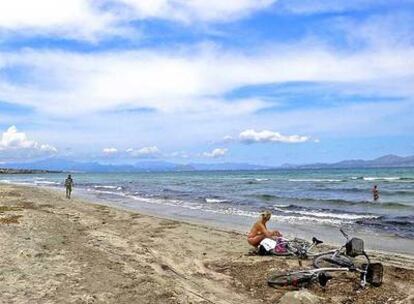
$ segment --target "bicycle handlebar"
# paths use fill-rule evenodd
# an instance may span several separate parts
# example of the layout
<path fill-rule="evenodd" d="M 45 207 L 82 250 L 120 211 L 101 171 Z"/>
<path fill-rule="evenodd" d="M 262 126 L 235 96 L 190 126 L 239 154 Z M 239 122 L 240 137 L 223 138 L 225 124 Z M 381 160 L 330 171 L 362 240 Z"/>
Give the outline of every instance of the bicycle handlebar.
<path fill-rule="evenodd" d="M 338 229 L 340 230 L 340 231 L 347 240 L 349 239 L 349 235 L 348 234 L 344 232 L 343 228 Z"/>

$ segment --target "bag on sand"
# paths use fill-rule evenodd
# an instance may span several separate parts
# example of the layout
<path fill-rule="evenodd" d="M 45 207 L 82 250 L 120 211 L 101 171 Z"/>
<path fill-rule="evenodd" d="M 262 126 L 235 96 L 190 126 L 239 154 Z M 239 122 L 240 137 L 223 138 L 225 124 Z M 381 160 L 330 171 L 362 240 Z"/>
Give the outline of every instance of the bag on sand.
<path fill-rule="evenodd" d="M 283 240 L 283 238 L 278 238 L 275 240 L 269 238 L 265 238 L 260 242 L 259 247 L 259 255 L 272 255 L 277 254 L 275 255 L 284 254 L 288 251 L 287 250 L 286 244 Z"/>

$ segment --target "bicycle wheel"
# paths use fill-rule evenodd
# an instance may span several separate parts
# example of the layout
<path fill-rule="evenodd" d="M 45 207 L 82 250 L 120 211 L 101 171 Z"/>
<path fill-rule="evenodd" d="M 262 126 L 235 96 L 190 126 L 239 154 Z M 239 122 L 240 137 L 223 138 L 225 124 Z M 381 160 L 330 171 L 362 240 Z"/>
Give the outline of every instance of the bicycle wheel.
<path fill-rule="evenodd" d="M 330 268 L 353 267 L 354 265 L 351 259 L 343 254 L 339 254 L 335 256 L 334 255 L 333 253 L 325 253 L 314 258 L 313 263 L 314 267 L 319 268 L 324 268 L 328 267 Z"/>
<path fill-rule="evenodd" d="M 304 287 L 308 285 L 309 285 L 314 277 L 313 273 L 308 272 L 306 271 L 302 271 L 302 272 L 280 273 L 275 273 L 270 275 L 267 281 L 269 286 L 276 287 L 297 287 L 295 288 Z"/>

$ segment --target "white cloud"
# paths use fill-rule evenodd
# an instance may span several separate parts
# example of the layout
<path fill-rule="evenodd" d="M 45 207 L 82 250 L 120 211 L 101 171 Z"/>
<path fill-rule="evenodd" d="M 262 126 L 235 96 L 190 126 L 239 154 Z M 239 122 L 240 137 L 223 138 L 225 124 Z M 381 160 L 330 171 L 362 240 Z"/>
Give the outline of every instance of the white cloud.
<path fill-rule="evenodd" d="M 301 14 L 328 13 L 328 12 L 333 13 L 352 11 L 361 11 L 366 10 L 370 8 L 374 8 L 383 7 L 389 5 L 395 5 L 394 1 L 384 0 L 350 0 L 346 1 L 340 0 L 332 0 L 328 1 L 324 0 L 281 0 L 278 7 L 279 9 L 297 14 Z M 399 0 L 398 3 L 399 5 L 412 3 L 412 0 Z"/>
<path fill-rule="evenodd" d="M 4 158 L 9 160 L 18 159 L 29 157 L 38 157 L 52 155 L 57 153 L 57 149 L 51 145 L 45 144 L 41 144 L 33 140 L 28 139 L 27 135 L 23 132 L 19 132 L 15 126 L 11 126 L 3 133 L 0 142 L 0 156 Z"/>
<path fill-rule="evenodd" d="M 230 142 L 234 141 L 234 137 L 229 135 L 223 137 L 223 142 Z"/>
<path fill-rule="evenodd" d="M 109 155 L 118 153 L 118 149 L 113 147 L 108 147 L 110 148 L 105 148 L 103 149 L 103 153 Z"/>
<path fill-rule="evenodd" d="M 19 68 L 26 72 L 23 83 L 0 78 L 0 99 L 15 103 L 31 106 L 41 112 L 57 115 L 72 116 L 122 108 L 149 108 L 164 112 L 177 113 L 200 113 L 235 116 L 254 112 L 267 107 L 267 103 L 259 99 L 236 100 L 228 104 L 222 96 L 231 91 L 244 86 L 295 81 L 302 81 L 340 83 L 359 83 L 380 89 L 388 86 L 390 94 L 399 94 L 392 85 L 391 79 L 409 79 L 414 77 L 414 48 L 402 48 L 371 50 L 349 54 L 337 53 L 322 46 L 299 45 L 288 48 L 271 48 L 248 55 L 208 47 L 190 48 L 185 51 L 176 50 L 173 54 L 165 51 L 147 50 L 128 52 L 89 54 L 76 54 L 63 52 L 31 51 L 24 51 L 9 53 L 0 53 L 0 72 L 3 67 L 11 70 Z M 410 95 L 414 93 L 407 85 L 404 90 L 411 90 Z"/>
<path fill-rule="evenodd" d="M 251 13 L 274 4 L 275 0 L 228 0 L 224 1 L 218 0 L 203 1 L 197 0 L 102 0 L 98 1 L 90 0 L 38 0 L 34 1 L 18 0 L 9 1 L 3 0 L 0 4 L 0 30 L 6 30 L 23 35 L 57 35 L 79 40 L 94 40 L 106 35 L 129 35 L 133 32 L 136 39 L 136 32 L 127 24 L 132 21 L 154 18 L 185 22 L 201 22 L 226 21 L 241 18 Z"/>
<path fill-rule="evenodd" d="M 208 1 L 200 0 L 120 0 L 119 1 L 128 5 L 131 9 L 131 13 L 135 14 L 136 18 L 142 19 L 149 18 L 156 18 L 169 19 L 187 22 L 192 21 L 226 21 L 240 18 L 258 10 L 268 7 L 277 1 L 275 0 L 210 0 Z"/>
<path fill-rule="evenodd" d="M 159 148 L 156 146 L 147 146 L 149 147 L 145 147 L 138 149 L 128 148 L 126 151 L 130 156 L 140 158 L 150 158 L 159 156 L 161 152 Z"/>
<path fill-rule="evenodd" d="M 301 143 L 306 142 L 311 140 L 310 136 L 290 135 L 283 135 L 278 132 L 270 131 L 268 130 L 256 131 L 252 129 L 247 130 L 243 131 L 239 134 L 239 140 L 243 143 L 272 143 Z"/>
<path fill-rule="evenodd" d="M 114 16 L 106 12 L 98 10 L 98 8 L 93 6 L 93 1 L 85 0 L 39 0 L 33 1 L 15 0 L 13 1 L 0 1 L 0 29 L 7 30 L 27 36 L 34 35 L 62 35 L 71 38 L 85 40 L 94 40 L 97 36 L 114 30 L 107 27 L 114 21 Z"/>
<path fill-rule="evenodd" d="M 204 152 L 203 155 L 204 157 L 213 158 L 217 158 L 225 156 L 228 152 L 228 149 L 226 148 L 216 148 L 210 152 Z"/>

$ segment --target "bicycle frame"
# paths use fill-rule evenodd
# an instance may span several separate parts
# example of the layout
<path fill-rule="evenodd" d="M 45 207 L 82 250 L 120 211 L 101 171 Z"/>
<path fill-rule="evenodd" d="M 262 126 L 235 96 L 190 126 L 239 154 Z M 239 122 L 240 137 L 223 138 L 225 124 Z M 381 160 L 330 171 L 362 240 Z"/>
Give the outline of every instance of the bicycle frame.
<path fill-rule="evenodd" d="M 370 259 L 363 248 L 363 242 L 357 254 L 348 254 L 348 245 L 351 246 L 350 252 L 354 252 L 352 248 L 352 243 L 350 243 L 354 238 L 351 239 L 341 228 L 340 230 L 347 241 L 345 244 L 338 248 L 324 252 L 315 253 L 314 256 L 317 260 L 320 259 L 327 262 L 331 265 L 336 265 L 340 267 L 326 267 L 289 272 L 281 276 L 288 276 L 295 275 L 305 277 L 308 282 L 318 279 L 321 286 L 325 286 L 331 277 L 326 273 L 333 272 L 355 272 L 360 274 L 360 286 L 365 289 L 368 275 L 370 275 L 369 282 L 373 284 L 371 276 L 374 276 L 369 274 L 370 269 L 371 262 Z M 302 243 L 299 241 L 284 239 L 281 240 L 293 254 L 301 258 L 303 252 L 305 257 L 310 253 L 312 255 L 309 251 L 320 243 L 320 241 L 313 237 L 312 244 L 306 241 Z M 358 255 L 363 255 L 367 262 L 361 266 L 357 266 L 352 258 L 356 257 Z M 290 243 L 297 243 L 292 248 L 288 247 Z M 382 269 L 381 272 L 381 281 L 378 286 L 382 283 Z M 349 262 L 344 261 L 345 256 Z M 342 251 L 346 249 L 345 253 Z M 279 283 L 273 283 L 277 285 Z"/>
<path fill-rule="evenodd" d="M 345 271 L 358 272 L 362 274 L 362 278 L 360 284 L 361 287 L 364 288 L 366 284 L 366 278 L 369 266 L 371 262 L 368 255 L 364 252 L 363 254 L 367 261 L 367 262 L 366 266 L 364 270 L 360 269 L 359 269 L 353 265 L 352 267 L 332 268 L 318 268 L 322 271 Z M 334 259 L 339 255 L 340 255 L 342 250 L 346 247 L 346 243 L 339 248 L 338 249 L 325 252 L 318 254 L 319 255 L 323 255 L 331 253 L 333 253 L 332 258 L 333 259 Z M 347 242 L 350 240 L 350 236 L 341 228 L 339 229 L 343 236 L 346 238 Z"/>
<path fill-rule="evenodd" d="M 304 244 L 300 245 L 300 247 L 296 246 L 296 244 L 301 243 L 294 239 L 292 240 L 284 238 L 279 238 L 278 240 L 278 244 L 286 245 L 285 246 L 288 252 L 292 253 L 292 254 L 300 257 L 317 255 L 317 253 L 312 253 L 311 250 L 318 245 L 316 242 L 312 242 L 310 245 Z M 295 243 L 295 246 L 291 245 Z"/>

